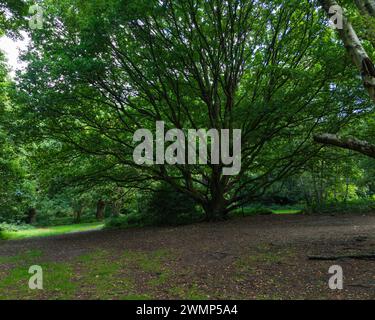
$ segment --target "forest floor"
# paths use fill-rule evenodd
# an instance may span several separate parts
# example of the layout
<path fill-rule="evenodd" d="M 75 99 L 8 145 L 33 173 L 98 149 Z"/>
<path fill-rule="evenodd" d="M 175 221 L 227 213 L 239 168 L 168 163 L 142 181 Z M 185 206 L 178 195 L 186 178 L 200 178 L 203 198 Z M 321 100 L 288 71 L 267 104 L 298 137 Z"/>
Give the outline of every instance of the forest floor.
<path fill-rule="evenodd" d="M 216 223 L 204 223 L 181 227 L 91 231 L 41 238 L 33 238 L 0 242 L 0 299 L 171 299 L 175 298 L 186 299 L 375 299 L 375 262 L 370 256 L 365 260 L 354 259 L 349 256 L 375 254 L 375 215 L 310 216 L 298 215 L 272 215 L 242 218 Z M 328 285 L 329 275 L 328 270 L 331 265 L 341 265 L 344 275 L 344 290 L 331 290 Z M 28 290 L 29 270 L 30 265 L 40 265 L 43 269 L 43 290 Z M 343 257 L 338 260 L 321 261 L 308 259 L 313 255 Z"/>

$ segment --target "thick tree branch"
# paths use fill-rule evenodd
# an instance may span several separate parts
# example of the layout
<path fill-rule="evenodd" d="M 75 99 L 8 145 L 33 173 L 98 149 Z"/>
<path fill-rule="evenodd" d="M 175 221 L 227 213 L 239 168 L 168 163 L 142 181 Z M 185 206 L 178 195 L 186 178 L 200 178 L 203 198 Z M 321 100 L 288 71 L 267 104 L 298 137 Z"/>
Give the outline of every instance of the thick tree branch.
<path fill-rule="evenodd" d="M 336 146 L 342 148 L 352 150 L 361 153 L 370 157 L 375 158 L 375 145 L 369 143 L 365 141 L 360 140 L 353 138 L 341 138 L 337 135 L 325 133 L 327 134 L 323 134 L 314 136 L 314 141 L 322 144 Z"/>

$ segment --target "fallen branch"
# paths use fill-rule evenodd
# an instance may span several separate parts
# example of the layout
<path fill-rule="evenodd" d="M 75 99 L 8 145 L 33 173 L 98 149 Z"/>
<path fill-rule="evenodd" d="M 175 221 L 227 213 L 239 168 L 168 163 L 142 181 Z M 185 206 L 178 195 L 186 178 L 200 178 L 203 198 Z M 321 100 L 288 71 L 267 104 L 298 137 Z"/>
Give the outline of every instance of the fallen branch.
<path fill-rule="evenodd" d="M 362 284 L 358 283 L 360 284 L 347 284 L 347 286 L 355 287 L 366 288 L 373 288 L 375 285 L 375 284 L 372 283 L 368 284 Z"/>
<path fill-rule="evenodd" d="M 308 256 L 308 259 L 311 260 L 318 260 L 322 261 L 335 260 L 343 260 L 347 259 L 362 260 L 375 260 L 375 254 L 354 254 L 350 255 L 342 255 L 326 256 L 322 256 L 318 255 Z"/>

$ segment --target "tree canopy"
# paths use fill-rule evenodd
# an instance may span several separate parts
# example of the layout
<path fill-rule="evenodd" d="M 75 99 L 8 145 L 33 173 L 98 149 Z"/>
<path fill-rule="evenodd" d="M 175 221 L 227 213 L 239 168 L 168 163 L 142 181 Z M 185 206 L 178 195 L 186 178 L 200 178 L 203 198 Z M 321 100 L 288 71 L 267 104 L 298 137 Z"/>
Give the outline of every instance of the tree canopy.
<path fill-rule="evenodd" d="M 246 203 L 257 200 L 276 185 L 303 172 L 323 156 L 322 145 L 313 142 L 313 136 L 323 133 L 336 134 L 357 131 L 357 122 L 362 121 L 361 130 L 370 144 L 373 109 L 371 64 L 363 64 L 374 59 L 373 25 L 364 16 L 373 17 L 372 0 L 351 2 L 295 0 L 291 1 L 219 0 L 158 1 L 150 0 L 109 1 L 43 0 L 38 4 L 43 7 L 43 28 L 29 31 L 32 41 L 22 59 L 28 64 L 27 70 L 18 75 L 15 88 L 11 93 L 13 104 L 11 112 L 17 120 L 11 121 L 11 135 L 22 143 L 38 168 L 39 184 L 45 181 L 47 185 L 91 188 L 108 184 L 132 190 L 155 191 L 160 184 L 166 184 L 189 197 L 205 211 L 207 219 L 221 218 Z M 164 121 L 166 129 L 178 128 L 185 132 L 189 129 L 242 129 L 242 171 L 236 176 L 222 176 L 223 163 L 202 165 L 138 165 L 133 161 L 134 133 L 142 127 L 154 131 L 156 121 Z M 331 28 L 325 11 L 338 3 L 345 8 L 344 29 L 337 32 Z M 357 52 L 349 45 L 347 35 L 359 29 Z M 8 9 L 20 13 L 23 9 L 8 4 Z"/>

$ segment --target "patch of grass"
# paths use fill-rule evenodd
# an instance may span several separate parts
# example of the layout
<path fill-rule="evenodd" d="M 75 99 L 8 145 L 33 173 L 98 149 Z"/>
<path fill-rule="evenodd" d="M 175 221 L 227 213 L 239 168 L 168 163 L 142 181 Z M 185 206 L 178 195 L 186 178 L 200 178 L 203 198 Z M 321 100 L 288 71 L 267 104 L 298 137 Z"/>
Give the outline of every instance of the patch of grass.
<path fill-rule="evenodd" d="M 45 228 L 39 228 L 23 230 L 15 231 L 2 231 L 0 239 L 11 240 L 28 238 L 33 237 L 41 237 L 50 236 L 69 233 L 78 232 L 88 231 L 93 230 L 98 230 L 102 229 L 104 225 L 103 223 L 95 222 L 96 223 L 78 224 L 67 225 L 61 226 L 57 226 Z"/>
<path fill-rule="evenodd" d="M 152 276 L 151 280 L 147 283 L 152 286 L 159 286 L 165 284 L 168 280 L 170 276 L 170 270 L 164 266 L 164 263 L 167 258 L 170 258 L 170 253 L 164 250 L 157 250 L 149 253 L 143 252 L 136 252 L 128 251 L 124 253 L 124 258 L 145 273 Z"/>
<path fill-rule="evenodd" d="M 246 207 L 239 209 L 238 209 L 231 213 L 232 216 L 237 217 L 242 217 L 260 215 L 269 215 L 273 213 L 271 209 L 264 207 L 260 206 L 257 206 L 253 207 Z"/>
<path fill-rule="evenodd" d="M 285 258 L 282 253 L 276 252 L 263 252 L 257 254 L 248 256 L 247 259 L 248 261 L 253 262 L 260 263 L 275 264 L 283 262 Z"/>
<path fill-rule="evenodd" d="M 144 271 L 149 272 L 157 272 L 162 271 L 162 263 L 164 259 L 168 257 L 168 252 L 163 250 L 159 250 L 152 252 L 147 256 L 146 257 L 142 257 L 139 262 L 140 266 Z"/>
<path fill-rule="evenodd" d="M 271 211 L 275 214 L 302 214 L 303 212 L 303 210 L 293 209 L 279 209 L 275 210 L 273 210 Z"/>
<path fill-rule="evenodd" d="M 29 250 L 24 252 L 17 255 L 11 256 L 4 256 L 0 257 L 0 264 L 6 264 L 11 263 L 9 264 L 26 263 L 31 263 L 42 256 L 42 251 L 38 250 Z"/>
<path fill-rule="evenodd" d="M 248 216 L 265 215 L 270 215 L 275 214 L 279 215 L 284 214 L 284 215 L 293 214 L 299 214 L 303 213 L 303 210 L 299 209 L 282 208 L 272 209 L 267 207 L 259 206 L 252 206 L 250 207 L 246 207 L 238 209 L 231 213 L 232 218 L 233 217 L 244 217 Z"/>
<path fill-rule="evenodd" d="M 72 282 L 73 274 L 73 269 L 71 265 L 64 263 L 49 263 L 47 264 L 41 264 L 43 269 L 44 281 L 44 289 L 47 296 L 52 296 L 56 299 L 67 299 L 72 298 L 77 288 L 77 283 Z"/>
<path fill-rule="evenodd" d="M 9 300 L 25 298 L 32 299 L 33 297 L 37 299 L 38 291 L 33 291 L 29 289 L 28 282 L 31 275 L 28 272 L 28 268 L 24 266 L 22 267 L 18 267 L 11 269 L 10 273 L 0 279 L 0 300 Z"/>
<path fill-rule="evenodd" d="M 109 252 L 102 250 L 98 250 L 79 257 L 78 260 L 76 281 L 85 285 L 80 288 L 85 290 L 85 294 L 89 294 L 92 297 L 98 299 L 108 299 L 119 298 L 124 292 L 132 293 L 134 288 L 134 280 L 121 274 L 121 270 L 127 267 L 121 264 L 121 259 L 113 258 Z"/>
<path fill-rule="evenodd" d="M 210 299 L 208 295 L 202 292 L 197 284 L 192 284 L 191 286 L 187 287 L 179 286 L 173 287 L 168 290 L 170 294 L 175 296 L 179 299 L 188 300 L 205 300 Z"/>
<path fill-rule="evenodd" d="M 77 286 L 71 282 L 72 274 L 72 268 L 68 264 L 62 263 L 39 263 L 43 271 L 43 290 L 33 290 L 29 289 L 29 280 L 32 275 L 28 273 L 30 265 L 23 263 L 23 264 L 12 269 L 5 277 L 0 280 L 0 299 L 39 299 L 45 296 L 51 299 L 67 299 L 72 298 Z"/>
<path fill-rule="evenodd" d="M 159 250 L 151 252 L 140 252 L 128 251 L 122 256 L 116 256 L 113 252 L 105 250 L 98 250 L 85 254 L 65 263 L 47 262 L 40 260 L 43 256 L 41 251 L 27 251 L 11 257 L 2 257 L 0 263 L 1 267 L 0 278 L 0 299 L 65 299 L 78 298 L 101 299 L 124 299 L 128 300 L 139 299 L 152 299 L 152 295 L 155 289 L 167 283 L 172 271 L 164 264 L 169 254 L 166 250 Z M 32 264 L 42 266 L 44 290 L 30 290 L 28 284 L 31 275 L 27 272 Z"/>
<path fill-rule="evenodd" d="M 164 261 L 169 254 L 164 250 L 159 250 L 151 252 L 146 252 L 126 251 L 121 257 L 113 256 L 110 252 L 102 250 L 97 251 L 81 256 L 77 258 L 78 264 L 76 267 L 80 276 L 74 280 L 85 285 L 80 287 L 82 293 L 91 297 L 98 299 L 121 299 L 125 300 L 144 299 L 150 299 L 152 298 L 149 292 L 145 293 L 140 291 L 135 280 L 139 276 L 147 282 L 152 288 L 166 283 L 169 278 L 169 271 L 164 265 Z"/>
<path fill-rule="evenodd" d="M 152 298 L 152 297 L 146 294 L 132 294 L 128 295 L 121 297 L 121 300 L 151 300 Z"/>
<path fill-rule="evenodd" d="M 149 283 L 152 286 L 159 286 L 164 284 L 167 283 L 170 276 L 170 274 L 169 272 L 164 270 L 164 271 L 157 273 L 156 274 L 156 278 L 150 280 Z"/>
<path fill-rule="evenodd" d="M 266 294 L 260 294 L 256 296 L 256 300 L 282 300 L 284 299 L 280 296 L 276 294 L 270 294 L 272 295 Z"/>
<path fill-rule="evenodd" d="M 288 249 L 284 249 L 280 250 L 280 249 L 273 248 L 267 245 L 260 245 L 254 253 L 243 256 L 238 259 L 235 264 L 238 270 L 244 272 L 249 272 L 253 273 L 256 271 L 256 267 L 261 264 L 270 264 L 268 265 L 278 264 L 282 263 L 293 255 L 293 252 Z"/>

